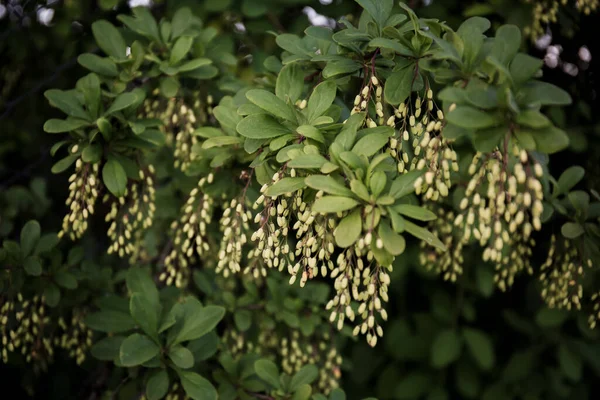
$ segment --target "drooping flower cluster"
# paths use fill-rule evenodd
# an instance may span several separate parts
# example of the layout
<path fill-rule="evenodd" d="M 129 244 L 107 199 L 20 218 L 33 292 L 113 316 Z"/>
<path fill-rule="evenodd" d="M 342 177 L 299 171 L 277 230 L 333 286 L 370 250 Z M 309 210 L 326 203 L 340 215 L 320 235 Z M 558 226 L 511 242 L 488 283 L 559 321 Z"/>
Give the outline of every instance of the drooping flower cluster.
<path fill-rule="evenodd" d="M 420 245 L 420 263 L 429 270 L 432 270 L 443 277 L 444 280 L 455 282 L 459 276 L 463 274 L 463 268 L 464 260 L 463 251 L 465 243 L 460 236 L 454 229 L 454 223 L 456 216 L 452 210 L 448 210 L 438 207 L 436 210 L 437 218 L 429 223 L 428 229 L 440 239 L 447 249 L 447 251 L 443 251 L 435 247 L 429 246 L 423 241 Z"/>
<path fill-rule="evenodd" d="M 565 238 L 558 243 L 555 235 L 552 235 L 551 240 L 550 247 L 546 261 L 541 265 L 541 273 L 539 278 L 542 284 L 541 296 L 550 308 L 581 309 L 581 301 L 583 297 L 583 288 L 582 284 L 586 269 L 591 267 L 592 263 L 591 259 L 585 260 L 578 250 L 574 242 Z M 557 252 L 557 244 L 559 247 Z"/>
<path fill-rule="evenodd" d="M 246 354 L 253 353 L 261 356 L 280 358 L 280 364 L 284 373 L 293 375 L 306 365 L 311 364 L 316 365 L 319 370 L 319 376 L 315 384 L 320 391 L 325 394 L 338 387 L 341 376 L 341 370 L 342 358 L 331 341 L 330 335 L 327 333 L 304 336 L 297 330 L 291 330 L 289 336 L 282 337 L 272 330 L 268 329 L 261 329 L 256 340 L 251 340 L 242 332 L 232 329 L 224 333 L 223 342 L 233 357 L 237 359 Z"/>
<path fill-rule="evenodd" d="M 220 222 L 220 229 L 222 233 L 217 265 L 216 272 L 221 273 L 226 277 L 231 273 L 233 274 L 241 272 L 242 268 L 241 264 L 243 255 L 242 249 L 248 240 L 246 234 L 249 230 L 249 221 L 252 217 L 251 212 L 244 207 L 244 200 L 232 199 L 223 212 Z"/>
<path fill-rule="evenodd" d="M 533 39 L 537 39 L 541 36 L 546 33 L 548 25 L 552 24 L 557 22 L 561 5 L 563 7 L 570 5 L 568 0 L 525 0 L 526 3 L 532 4 L 532 21 L 531 25 L 524 28 L 525 34 L 530 35 Z M 597 10 L 600 4 L 600 0 L 574 0 L 572 3 L 576 10 L 586 15 L 589 15 Z"/>
<path fill-rule="evenodd" d="M 142 250 L 142 242 L 144 233 L 152 226 L 156 209 L 155 202 L 154 167 L 150 164 L 145 170 L 141 169 L 139 173 L 140 181 L 129 184 L 123 197 L 116 198 L 107 194 L 104 198 L 104 202 L 111 202 L 110 211 L 105 215 L 105 220 L 110 223 L 107 233 L 112 243 L 107 249 L 108 254 L 116 253 L 121 257 L 128 256 L 131 262 L 137 260 Z"/>
<path fill-rule="evenodd" d="M 159 279 L 169 285 L 174 284 L 178 287 L 185 287 L 189 274 L 189 268 L 190 264 L 210 250 L 207 234 L 207 226 L 212 221 L 214 206 L 214 199 L 207 194 L 202 192 L 204 185 L 212 183 L 214 178 L 212 173 L 200 179 L 196 188 L 191 191 L 187 200 L 183 207 L 180 219 L 173 222 L 171 226 L 173 233 L 172 249 L 164 259 L 164 265 L 165 271 L 159 275 Z"/>
<path fill-rule="evenodd" d="M 543 171 L 539 162 L 530 160 L 526 151 L 513 143 L 512 152 L 496 150 L 488 154 L 476 153 L 468 170 L 471 177 L 466 189 L 465 196 L 460 203 L 461 212 L 456 216 L 454 224 L 462 229 L 463 239 L 466 242 L 473 238 L 484 248 L 483 260 L 494 264 L 496 269 L 495 282 L 502 291 L 513 284 L 514 278 L 521 271 L 533 272 L 529 259 L 535 243 L 531 236 L 533 231 L 541 229 L 542 200 L 543 196 L 542 186 L 538 178 L 542 176 Z"/>
<path fill-rule="evenodd" d="M 3 303 L 0 309 L 0 329 L 2 362 L 7 363 L 10 353 L 19 354 L 24 358 L 25 362 L 34 364 L 35 369 L 46 369 L 48 364 L 53 358 L 56 349 L 64 349 L 79 366 L 83 363 L 92 344 L 93 333 L 83 322 L 83 315 L 75 311 L 69 324 L 61 316 L 58 320 L 58 327 L 52 326 L 53 322 L 48 314 L 47 306 L 43 296 L 36 295 L 28 300 L 19 292 L 15 298 L 2 299 Z"/>
<path fill-rule="evenodd" d="M 600 290 L 599 292 L 593 293 L 590 299 L 592 303 L 592 310 L 588 318 L 588 322 L 591 329 L 593 329 L 596 327 L 597 323 L 600 319 Z"/>
<path fill-rule="evenodd" d="M 69 178 L 69 195 L 66 201 L 69 211 L 63 219 L 62 228 L 58 235 L 60 238 L 66 235 L 72 240 L 76 240 L 82 237 L 87 229 L 89 216 L 93 214 L 95 209 L 95 203 L 99 194 L 100 179 L 98 174 L 99 168 L 99 164 L 84 163 L 80 157 L 75 163 L 76 167 L 75 172 Z M 74 153 L 77 153 L 77 144 L 70 151 Z"/>

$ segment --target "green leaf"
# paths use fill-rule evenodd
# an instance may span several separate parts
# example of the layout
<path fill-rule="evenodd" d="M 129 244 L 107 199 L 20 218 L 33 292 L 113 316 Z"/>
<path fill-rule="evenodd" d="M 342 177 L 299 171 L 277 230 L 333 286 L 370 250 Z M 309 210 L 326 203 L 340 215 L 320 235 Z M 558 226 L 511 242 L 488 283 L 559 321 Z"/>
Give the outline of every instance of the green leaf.
<path fill-rule="evenodd" d="M 47 305 L 50 307 L 56 307 L 58 304 L 61 298 L 61 294 L 59 289 L 55 284 L 51 283 L 44 288 L 44 290 L 43 295 Z"/>
<path fill-rule="evenodd" d="M 332 177 L 328 175 L 311 175 L 303 179 L 305 180 L 306 185 L 316 190 L 321 190 L 324 192 L 332 195 L 350 197 L 354 197 L 353 192 L 341 183 Z"/>
<path fill-rule="evenodd" d="M 130 314 L 144 332 L 149 336 L 158 341 L 158 321 L 161 309 L 158 303 L 153 301 L 150 301 L 149 298 L 142 293 L 137 292 L 132 294 L 130 301 Z"/>
<path fill-rule="evenodd" d="M 243 144 L 244 140 L 243 138 L 231 136 L 217 136 L 219 137 L 208 138 L 202 145 L 202 149 L 207 149 L 215 147 L 220 147 L 224 146 L 237 145 Z"/>
<path fill-rule="evenodd" d="M 561 175 L 558 180 L 558 188 L 555 195 L 559 194 L 563 194 L 568 192 L 580 182 L 583 178 L 585 174 L 585 170 L 579 166 L 571 166 L 564 171 Z"/>
<path fill-rule="evenodd" d="M 107 310 L 105 311 L 101 311 L 89 314 L 85 317 L 85 324 L 91 329 L 103 332 L 109 332 L 116 333 L 128 331 L 135 328 L 136 324 L 129 314 L 124 312 L 111 310 Z"/>
<path fill-rule="evenodd" d="M 404 102 L 408 98 L 411 93 L 414 79 L 415 79 L 414 72 L 414 68 L 405 68 L 392 73 L 385 82 L 384 87 L 384 97 L 386 102 L 393 105 L 397 105 Z"/>
<path fill-rule="evenodd" d="M 33 253 L 37 255 L 46 253 L 55 248 L 59 241 L 59 239 L 56 233 L 49 233 L 43 235 L 37 243 L 37 244 Z"/>
<path fill-rule="evenodd" d="M 160 81 L 160 90 L 162 95 L 167 98 L 172 98 L 176 96 L 179 90 L 180 86 L 179 80 L 172 76 L 163 77 Z"/>
<path fill-rule="evenodd" d="M 213 64 L 211 60 L 207 58 L 197 58 L 192 60 L 185 62 L 178 67 L 176 68 L 180 72 L 185 72 L 197 70 L 202 67 L 209 66 L 207 65 Z M 194 76 L 195 78 L 200 79 L 202 79 L 197 76 Z"/>
<path fill-rule="evenodd" d="M 542 128 L 549 126 L 551 122 L 547 117 L 540 112 L 535 110 L 525 110 L 518 114 L 516 120 L 518 124 L 530 127 L 535 129 Z"/>
<path fill-rule="evenodd" d="M 236 327 L 239 331 L 244 332 L 248 330 L 251 326 L 252 322 L 252 313 L 248 310 L 241 309 L 234 312 L 234 322 Z"/>
<path fill-rule="evenodd" d="M 121 94 L 117 96 L 104 115 L 108 116 L 127 108 L 134 104 L 138 101 L 138 97 L 135 93 L 131 92 L 127 92 Z"/>
<path fill-rule="evenodd" d="M 378 234 L 382 241 L 385 250 L 394 256 L 402 254 L 405 250 L 406 244 L 404 237 L 395 232 L 390 227 L 389 223 L 383 221 L 379 223 Z"/>
<path fill-rule="evenodd" d="M 20 234 L 20 241 L 21 251 L 23 256 L 27 256 L 31 254 L 36 244 L 40 238 L 41 232 L 41 228 L 38 222 L 34 220 L 29 220 L 23 227 Z"/>
<path fill-rule="evenodd" d="M 103 154 L 103 150 L 102 146 L 98 143 L 92 144 L 84 148 L 81 155 L 83 162 L 90 163 L 94 164 L 100 162 Z"/>
<path fill-rule="evenodd" d="M 214 329 L 221 320 L 225 313 L 225 309 L 220 306 L 210 305 L 203 308 L 197 300 L 194 302 L 188 301 L 189 306 L 186 310 L 183 322 L 183 324 L 171 343 L 174 345 L 186 341 L 197 339 Z"/>
<path fill-rule="evenodd" d="M 292 400 L 309 400 L 311 397 L 312 392 L 312 388 L 310 384 L 306 384 L 299 386 L 295 391 L 291 399 Z M 312 398 L 314 399 L 312 400 L 318 400 L 316 399 Z"/>
<path fill-rule="evenodd" d="M 296 116 L 288 105 L 281 99 L 272 93 L 261 89 L 253 89 L 246 92 L 246 97 L 254 104 L 277 117 L 285 119 L 294 122 L 296 121 Z"/>
<path fill-rule="evenodd" d="M 57 119 L 51 119 L 46 121 L 43 128 L 45 132 L 50 133 L 63 133 L 72 131 L 80 128 L 86 126 L 90 125 L 90 123 L 86 121 L 82 120 L 70 119 L 65 120 Z"/>
<path fill-rule="evenodd" d="M 214 355 L 218 350 L 219 338 L 216 332 L 212 331 L 198 339 L 189 342 L 187 348 L 192 352 L 194 356 L 195 362 L 203 361 L 208 359 Z"/>
<path fill-rule="evenodd" d="M 376 47 L 391 50 L 398 54 L 410 57 L 415 56 L 412 50 L 398 41 L 385 38 L 381 37 L 373 38 L 369 43 L 369 47 Z M 406 73 L 410 73 L 407 70 Z M 409 89 L 410 91 L 410 84 Z"/>
<path fill-rule="evenodd" d="M 402 377 L 400 381 L 397 385 L 394 390 L 396 398 L 402 400 L 410 400 L 420 398 L 430 390 L 432 384 L 432 380 L 431 376 L 422 372 L 411 372 Z"/>
<path fill-rule="evenodd" d="M 433 234 L 424 228 L 420 227 L 409 221 L 405 219 L 405 230 L 412 235 L 418 238 L 424 240 L 428 244 L 433 246 L 443 251 L 447 250 L 443 243 Z"/>
<path fill-rule="evenodd" d="M 523 53 L 518 53 L 513 60 L 510 65 L 509 70 L 514 82 L 518 84 L 522 84 L 532 78 L 542 67 L 544 63 L 543 60 L 531 56 Z"/>
<path fill-rule="evenodd" d="M 23 266 L 25 271 L 28 275 L 35 276 L 40 276 L 42 273 L 42 266 L 39 257 L 35 256 L 30 256 L 24 259 Z"/>
<path fill-rule="evenodd" d="M 564 149 L 569 145 L 569 136 L 562 130 L 553 126 L 539 130 L 535 130 L 529 131 L 533 136 L 536 143 L 536 147 L 538 151 L 543 153 L 552 154 Z"/>
<path fill-rule="evenodd" d="M 132 9 L 134 17 L 126 15 L 120 15 L 116 18 L 124 23 L 128 28 L 159 43 L 161 42 L 159 32 L 158 26 L 148 7 L 139 6 Z"/>
<path fill-rule="evenodd" d="M 51 173 L 57 174 L 62 172 L 69 168 L 79 157 L 79 155 L 77 154 L 71 154 L 66 157 L 62 159 L 55 163 L 51 169 Z"/>
<path fill-rule="evenodd" d="M 358 155 L 363 155 L 367 157 L 372 156 L 382 149 L 389 141 L 389 136 L 385 134 L 374 134 L 368 134 L 363 137 L 356 143 L 352 149 L 352 152 Z"/>
<path fill-rule="evenodd" d="M 422 221 L 429 221 L 437 219 L 436 214 L 422 207 L 408 204 L 401 204 L 393 207 L 395 211 L 399 213 L 408 217 Z"/>
<path fill-rule="evenodd" d="M 385 22 L 391 13 L 393 6 L 393 0 L 355 0 L 373 19 L 381 29 L 385 26 Z"/>
<path fill-rule="evenodd" d="M 126 44 L 123 38 L 117 29 L 109 22 L 104 20 L 100 20 L 92 23 L 92 32 L 98 46 L 108 55 L 118 60 L 122 60 L 126 58 Z"/>
<path fill-rule="evenodd" d="M 493 342 L 485 332 L 479 330 L 468 328 L 464 328 L 463 335 L 467 347 L 478 365 L 484 370 L 488 370 L 492 369 L 495 363 L 495 358 Z"/>
<path fill-rule="evenodd" d="M 76 118 L 87 120 L 90 118 L 89 113 L 84 110 L 80 102 L 74 93 L 55 89 L 50 89 L 45 92 L 44 95 L 49 101 L 51 105 L 59 109 L 65 113 Z"/>
<path fill-rule="evenodd" d="M 351 149 L 356 139 L 357 133 L 358 128 L 363 124 L 366 114 L 363 112 L 357 113 L 350 116 L 343 125 L 341 131 L 336 137 L 334 143 L 339 144 L 343 149 L 347 150 Z"/>
<path fill-rule="evenodd" d="M 532 81 L 525 86 L 521 92 L 522 99 L 518 102 L 532 106 L 547 105 L 569 105 L 572 101 L 571 97 L 568 92 L 550 83 L 537 81 Z"/>
<path fill-rule="evenodd" d="M 195 400 L 217 400 L 218 396 L 217 392 L 211 383 L 200 375 L 194 372 L 186 371 L 178 371 L 182 386 L 189 397 Z"/>
<path fill-rule="evenodd" d="M 148 400 L 157 400 L 161 399 L 168 393 L 169 387 L 169 378 L 168 373 L 166 369 L 161 369 L 152 373 L 146 384 L 146 396 Z"/>
<path fill-rule="evenodd" d="M 320 116 L 324 115 L 335 99 L 337 88 L 335 82 L 331 81 L 325 81 L 316 86 L 308 101 L 306 109 L 307 117 L 310 123 Z"/>
<path fill-rule="evenodd" d="M 113 195 L 117 197 L 121 197 L 125 195 L 126 190 L 127 186 L 127 178 L 126 173 L 122 165 L 115 158 L 110 158 L 103 167 L 102 172 L 103 181 L 106 187 Z"/>
<path fill-rule="evenodd" d="M 343 218 L 335 229 L 334 232 L 334 236 L 337 246 L 344 248 L 350 247 L 352 245 L 358 240 L 361 234 L 362 230 L 361 209 L 357 209 Z"/>
<path fill-rule="evenodd" d="M 114 361 L 119 354 L 119 350 L 122 343 L 126 338 L 123 336 L 108 336 L 92 344 L 90 351 L 92 356 L 99 360 L 106 361 Z"/>
<path fill-rule="evenodd" d="M 561 368 L 565 375 L 573 382 L 580 382 L 582 375 L 583 365 L 581 357 L 576 353 L 572 352 L 565 344 L 561 344 L 558 348 L 557 355 L 558 360 Z"/>
<path fill-rule="evenodd" d="M 415 191 L 414 185 L 416 181 L 419 177 L 423 175 L 424 171 L 420 170 L 414 170 L 402 175 L 401 175 L 394 180 L 391 185 L 389 195 L 395 198 L 395 199 L 399 199 Z"/>
<path fill-rule="evenodd" d="M 180 36 L 191 26 L 193 14 L 191 10 L 187 7 L 180 7 L 175 13 L 171 21 L 172 25 L 171 36 L 174 40 Z"/>
<path fill-rule="evenodd" d="M 453 329 L 447 329 L 440 332 L 434 339 L 431 349 L 431 357 L 430 359 L 432 367 L 439 369 L 444 368 L 458 359 L 460 356 L 462 344 L 459 336 Z"/>
<path fill-rule="evenodd" d="M 121 364 L 126 367 L 134 367 L 150 360 L 159 354 L 160 348 L 147 336 L 135 333 L 126 338 L 121 345 L 119 353 Z"/>
<path fill-rule="evenodd" d="M 359 203 L 355 200 L 351 198 L 339 196 L 325 196 L 315 200 L 312 207 L 312 212 L 327 213 L 335 213 L 348 210 L 356 207 Z"/>
<path fill-rule="evenodd" d="M 492 127 L 498 125 L 500 121 L 496 116 L 469 106 L 460 105 L 452 111 L 446 114 L 447 120 L 451 123 L 460 127 L 471 129 L 482 129 Z"/>
<path fill-rule="evenodd" d="M 572 222 L 568 222 L 563 224 L 561 228 L 561 232 L 563 236 L 569 239 L 575 239 L 585 233 L 584 228 L 581 224 Z"/>
<path fill-rule="evenodd" d="M 304 366 L 292 377 L 291 382 L 289 387 L 292 392 L 298 390 L 301 386 L 307 384 L 311 384 L 318 377 L 319 373 L 318 369 L 315 365 L 309 364 Z"/>
<path fill-rule="evenodd" d="M 84 53 L 79 56 L 77 60 L 80 65 L 89 70 L 98 74 L 109 77 L 117 77 L 119 74 L 116 63 L 110 59 L 105 57 L 101 57 L 95 54 L 89 53 Z"/>
<path fill-rule="evenodd" d="M 300 66 L 296 63 L 284 65 L 277 77 L 275 93 L 277 97 L 285 101 L 290 101 L 293 105 L 300 97 L 304 87 L 304 75 Z"/>
<path fill-rule="evenodd" d="M 170 57 L 169 61 L 171 65 L 175 65 L 185 57 L 190 50 L 193 43 L 193 38 L 189 36 L 184 36 L 177 39 L 171 50 Z"/>
<path fill-rule="evenodd" d="M 273 197 L 277 197 L 281 195 L 289 193 L 293 193 L 305 187 L 305 179 L 301 177 L 285 177 L 267 188 L 265 192 L 265 196 Z"/>
<path fill-rule="evenodd" d="M 321 143 L 325 143 L 325 139 L 319 129 L 311 125 L 300 125 L 296 130 L 297 133 L 305 137 L 312 139 Z"/>
<path fill-rule="evenodd" d="M 322 167 L 329 162 L 322 156 L 318 154 L 302 154 L 295 157 L 290 161 L 286 164 L 290 168 L 317 169 L 323 168 Z"/>
<path fill-rule="evenodd" d="M 324 79 L 329 79 L 335 77 L 339 77 L 339 75 L 344 75 L 353 73 L 362 68 L 361 64 L 353 60 L 343 58 L 345 59 L 328 61 L 325 67 L 322 71 L 322 75 Z"/>
<path fill-rule="evenodd" d="M 184 369 L 188 369 L 194 366 L 194 359 L 193 355 L 190 350 L 184 347 L 179 345 L 180 346 L 174 346 L 170 348 L 169 353 L 169 357 L 177 367 Z"/>
<path fill-rule="evenodd" d="M 516 25 L 502 25 L 497 31 L 492 45 L 491 54 L 501 62 L 506 65 L 514 58 L 518 51 L 521 44 L 521 31 Z"/>
<path fill-rule="evenodd" d="M 276 389 L 280 388 L 279 373 L 277 366 L 271 361 L 265 359 L 261 359 L 254 363 L 254 368 L 256 373 L 260 378 L 271 386 Z"/>
<path fill-rule="evenodd" d="M 273 138 L 291 133 L 288 129 L 283 126 L 273 118 L 264 114 L 254 114 L 246 117 L 238 123 L 236 129 L 242 136 L 253 139 L 266 139 Z"/>
<path fill-rule="evenodd" d="M 60 286 L 64 288 L 72 290 L 78 288 L 78 283 L 75 275 L 67 271 L 58 271 L 53 277 L 55 282 Z"/>

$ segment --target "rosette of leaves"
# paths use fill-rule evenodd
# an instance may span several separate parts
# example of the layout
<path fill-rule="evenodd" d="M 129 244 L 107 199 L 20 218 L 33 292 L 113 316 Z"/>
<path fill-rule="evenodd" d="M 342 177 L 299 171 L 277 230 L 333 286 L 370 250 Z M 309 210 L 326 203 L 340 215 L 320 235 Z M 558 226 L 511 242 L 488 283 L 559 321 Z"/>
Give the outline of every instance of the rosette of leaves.
<path fill-rule="evenodd" d="M 97 331 L 109 333 L 107 337 L 95 343 L 91 350 L 92 355 L 100 360 L 113 361 L 117 367 L 136 368 L 133 378 L 133 384 L 139 389 L 144 388 L 147 399 L 160 399 L 166 395 L 172 382 L 179 381 L 188 396 L 194 399 L 217 399 L 217 393 L 212 384 L 197 371 L 202 367 L 200 362 L 214 354 L 217 349 L 217 338 L 214 329 L 226 312 L 222 307 L 213 305 L 203 306 L 201 302 L 193 296 L 183 296 L 177 289 L 167 288 L 160 293 L 147 271 L 137 268 L 132 268 L 127 271 L 126 280 L 127 288 L 130 295 L 129 300 L 117 295 L 108 296 L 98 300 L 99 311 L 89 314 L 85 320 L 87 326 Z"/>
<path fill-rule="evenodd" d="M 204 28 L 201 21 L 186 7 L 179 8 L 173 16 L 172 20 L 162 19 L 158 23 L 147 7 L 135 7 L 132 16 L 119 14 L 118 18 L 125 26 L 126 30 L 120 30 L 106 20 L 96 21 L 92 26 L 92 31 L 99 47 L 107 56 L 101 57 L 92 53 L 86 53 L 79 56 L 78 63 L 107 80 L 117 93 L 125 90 L 131 82 L 156 78 L 157 85 L 164 96 L 169 98 L 177 95 L 181 86 L 181 80 L 186 78 L 198 80 L 212 79 L 220 72 L 215 65 L 234 65 L 237 60 L 231 53 L 231 46 L 217 38 L 217 30 L 210 27 Z"/>
<path fill-rule="evenodd" d="M 61 290 L 71 291 L 78 288 L 78 281 L 77 272 L 73 270 L 79 265 L 83 257 L 83 249 L 78 246 L 71 248 L 66 258 L 60 250 L 56 247 L 59 241 L 56 233 L 42 233 L 40 225 L 37 221 L 31 220 L 24 225 L 20 232 L 19 241 L 13 240 L 4 240 L 0 249 L 0 264 L 5 267 L 0 270 L 0 291 L 9 298 L 15 297 L 19 293 L 24 292 L 35 295 L 44 295 L 45 303 L 50 307 L 56 307 L 61 299 Z"/>

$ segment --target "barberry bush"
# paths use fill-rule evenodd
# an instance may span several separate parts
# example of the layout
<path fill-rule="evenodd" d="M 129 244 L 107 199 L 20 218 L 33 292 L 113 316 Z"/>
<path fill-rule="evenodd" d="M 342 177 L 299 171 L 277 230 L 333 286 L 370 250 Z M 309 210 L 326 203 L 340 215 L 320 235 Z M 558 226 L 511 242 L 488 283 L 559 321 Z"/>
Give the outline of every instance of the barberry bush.
<path fill-rule="evenodd" d="M 577 63 L 558 59 L 563 47 L 580 36 L 577 26 L 598 8 L 597 1 L 403 2 L 388 0 L 323 1 L 285 0 L 123 2 L 108 0 L 29 6 L 16 0 L 0 6 L 3 35 L 0 50 L 7 58 L 0 101 L 6 123 L 0 167 L 0 328 L 3 383 L 12 391 L 37 398 L 126 399 L 315 399 L 590 399 L 600 372 L 600 289 L 598 271 L 600 256 L 599 132 L 590 48 L 579 47 Z M 51 62 L 42 66 L 31 53 L 40 47 Z M 60 66 L 40 82 L 38 73 L 53 63 Z"/>

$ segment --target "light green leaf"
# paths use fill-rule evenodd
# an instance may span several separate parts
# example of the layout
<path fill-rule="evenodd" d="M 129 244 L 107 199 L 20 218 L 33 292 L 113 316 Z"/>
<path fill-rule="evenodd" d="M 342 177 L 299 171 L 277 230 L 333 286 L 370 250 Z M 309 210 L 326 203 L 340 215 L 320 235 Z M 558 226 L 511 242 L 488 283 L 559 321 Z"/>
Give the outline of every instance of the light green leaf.
<path fill-rule="evenodd" d="M 132 367 L 140 365 L 143 363 L 148 361 L 159 354 L 160 348 L 147 336 L 135 333 L 126 338 L 121 345 L 119 353 L 121 364 L 126 367 Z"/>
<path fill-rule="evenodd" d="M 233 136 L 220 136 L 216 137 L 213 137 L 206 140 L 202 145 L 202 149 L 207 149 L 215 147 L 229 146 L 234 145 L 240 145 L 244 143 L 244 139 L 239 137 Z"/>
<path fill-rule="evenodd" d="M 551 124 L 551 121 L 544 115 L 540 112 L 535 110 L 525 110 L 518 114 L 516 120 L 517 123 L 522 125 L 536 129 L 545 127 Z"/>
<path fill-rule="evenodd" d="M 378 134 L 374 133 L 372 134 L 368 134 L 363 137 L 356 143 L 352 149 L 352 152 L 359 155 L 363 155 L 367 157 L 372 156 L 382 149 L 389 140 L 389 136 L 385 134 Z"/>
<path fill-rule="evenodd" d="M 319 374 L 319 370 L 316 366 L 311 364 L 308 364 L 304 366 L 292 377 L 290 385 L 290 389 L 292 392 L 298 390 L 302 385 L 306 384 L 310 384 L 317 378 Z"/>
<path fill-rule="evenodd" d="M 119 73 L 116 65 L 114 61 L 109 58 L 99 56 L 95 54 L 89 53 L 84 53 L 79 56 L 77 60 L 79 64 L 91 71 L 104 76 L 111 77 L 116 77 Z"/>
<path fill-rule="evenodd" d="M 414 68 L 405 68 L 392 73 L 385 82 L 384 87 L 384 97 L 386 102 L 393 105 L 397 105 L 405 101 L 411 93 L 414 79 Z"/>
<path fill-rule="evenodd" d="M 405 219 L 404 223 L 404 227 L 407 232 L 416 237 L 423 240 L 428 244 L 438 248 L 443 251 L 447 250 L 443 243 L 433 234 L 424 228 L 420 227 L 409 221 Z"/>
<path fill-rule="evenodd" d="M 189 36 L 182 36 L 177 39 L 171 50 L 170 57 L 169 61 L 171 65 L 176 65 L 180 61 L 187 55 L 190 50 L 193 43 L 193 38 Z"/>
<path fill-rule="evenodd" d="M 561 232 L 563 236 L 569 239 L 574 239 L 580 236 L 585 232 L 583 227 L 581 224 L 572 222 L 567 222 L 563 224 L 561 228 Z"/>
<path fill-rule="evenodd" d="M 202 67 L 212 64 L 211 60 L 207 58 L 198 58 L 185 62 L 176 69 L 180 72 L 186 72 L 196 70 Z"/>
<path fill-rule="evenodd" d="M 296 116 L 286 102 L 267 90 L 259 89 L 253 89 L 246 92 L 246 97 L 253 103 L 262 109 L 278 117 L 294 122 L 296 121 Z"/>
<path fill-rule="evenodd" d="M 72 131 L 91 124 L 88 121 L 72 119 L 63 120 L 59 119 L 50 119 L 45 123 L 43 128 L 45 132 L 50 133 L 63 133 Z"/>
<path fill-rule="evenodd" d="M 324 115 L 335 99 L 337 88 L 335 82 L 331 81 L 325 81 L 316 86 L 308 101 L 306 109 L 307 117 L 310 122 L 314 121 L 318 116 Z"/>
<path fill-rule="evenodd" d="M 381 29 L 385 26 L 385 22 L 391 13 L 393 6 L 393 0 L 355 0 L 373 19 Z"/>
<path fill-rule="evenodd" d="M 332 177 L 327 175 L 311 175 L 305 178 L 304 177 L 306 185 L 316 190 L 321 190 L 326 193 L 338 196 L 354 197 L 353 192 L 341 183 Z"/>
<path fill-rule="evenodd" d="M 288 129 L 283 126 L 273 118 L 264 114 L 254 114 L 246 117 L 238 123 L 236 129 L 242 136 L 253 139 L 266 139 L 273 138 L 291 133 Z"/>
<path fill-rule="evenodd" d="M 373 38 L 369 43 L 369 47 L 376 47 L 391 50 L 398 54 L 411 57 L 414 56 L 413 51 L 409 48 L 398 41 L 385 38 L 381 37 Z M 408 69 L 406 72 L 409 73 Z"/>
<path fill-rule="evenodd" d="M 92 23 L 92 32 L 98 46 L 108 55 L 118 60 L 122 60 L 126 58 L 126 44 L 123 38 L 117 29 L 109 22 L 104 20 L 100 20 Z"/>
<path fill-rule="evenodd" d="M 66 114 L 76 118 L 87 120 L 91 119 L 89 113 L 84 110 L 80 102 L 74 93 L 55 89 L 51 89 L 44 92 L 44 96 L 47 98 L 51 105 L 61 110 Z"/>
<path fill-rule="evenodd" d="M 280 388 L 279 373 L 277 366 L 271 361 L 265 359 L 261 359 L 254 363 L 254 368 L 257 375 L 264 381 L 274 388 Z"/>
<path fill-rule="evenodd" d="M 406 244 L 404 237 L 393 231 L 388 223 L 383 221 L 379 223 L 378 234 L 382 241 L 385 250 L 394 256 L 402 254 L 405 250 Z"/>
<path fill-rule="evenodd" d="M 302 154 L 295 157 L 286 164 L 290 168 L 318 169 L 322 168 L 322 167 L 329 162 L 322 156 L 318 154 Z"/>
<path fill-rule="evenodd" d="M 296 63 L 292 63 L 284 66 L 281 70 L 277 77 L 275 93 L 276 91 L 276 96 L 284 101 L 290 101 L 293 105 L 300 97 L 304 87 L 304 75 L 300 66 Z"/>
<path fill-rule="evenodd" d="M 305 137 L 312 139 L 321 143 L 325 143 L 325 139 L 319 129 L 311 125 L 300 125 L 296 130 L 297 133 Z M 318 117 L 321 118 L 323 117 Z"/>
<path fill-rule="evenodd" d="M 127 176 L 125 171 L 122 165 L 114 158 L 110 158 L 103 167 L 102 172 L 103 181 L 106 187 L 114 196 L 119 197 L 124 196 L 126 191 L 127 185 Z"/>
<path fill-rule="evenodd" d="M 436 214 L 422 207 L 408 204 L 401 204 L 393 207 L 395 211 L 401 214 L 414 219 L 422 221 L 430 221 L 436 219 Z"/>
<path fill-rule="evenodd" d="M 475 108 L 463 105 L 460 105 L 452 111 L 447 113 L 446 117 L 449 122 L 460 127 L 471 129 L 482 129 L 492 127 L 497 125 L 501 122 L 496 115 L 481 111 Z"/>
<path fill-rule="evenodd" d="M 531 106 L 548 105 L 569 105 L 572 101 L 571 97 L 568 92 L 550 83 L 537 81 L 534 81 L 529 83 L 522 89 L 520 102 Z"/>
<path fill-rule="evenodd" d="M 194 357 L 190 350 L 182 346 L 178 345 L 179 346 L 174 346 L 170 348 L 168 353 L 169 357 L 177 367 L 184 369 L 188 369 L 194 366 Z"/>
<path fill-rule="evenodd" d="M 359 203 L 355 200 L 351 198 L 339 196 L 325 196 L 315 200 L 312 207 L 312 212 L 327 213 L 335 213 L 348 210 L 356 207 Z"/>
<path fill-rule="evenodd" d="M 416 181 L 419 177 L 423 175 L 424 171 L 420 170 L 414 170 L 402 175 L 401 175 L 394 180 L 391 185 L 389 195 L 395 198 L 395 199 L 399 199 L 415 191 L 414 185 Z"/>
<path fill-rule="evenodd" d="M 265 192 L 265 196 L 273 197 L 277 197 L 284 194 L 297 192 L 295 191 L 302 189 L 306 186 L 305 181 L 304 183 L 305 178 L 299 177 L 285 177 L 267 188 Z"/>
<path fill-rule="evenodd" d="M 182 386 L 189 397 L 195 400 L 217 400 L 218 396 L 217 391 L 211 383 L 200 375 L 194 372 L 188 371 L 178 371 Z"/>
<path fill-rule="evenodd" d="M 342 219 L 334 231 L 334 237 L 337 245 L 342 248 L 350 247 L 353 244 L 359 239 L 362 230 L 361 209 L 357 209 Z"/>

